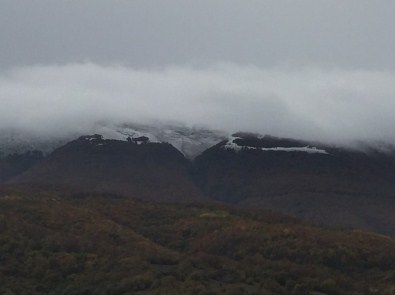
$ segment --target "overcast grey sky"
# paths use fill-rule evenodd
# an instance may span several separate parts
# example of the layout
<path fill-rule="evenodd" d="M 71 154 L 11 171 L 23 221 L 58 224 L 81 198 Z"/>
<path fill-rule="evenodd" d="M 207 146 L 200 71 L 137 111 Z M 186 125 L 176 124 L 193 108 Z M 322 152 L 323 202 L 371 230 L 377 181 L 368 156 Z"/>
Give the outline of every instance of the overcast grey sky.
<path fill-rule="evenodd" d="M 0 128 L 17 127 L 39 130 L 76 129 L 101 119 L 123 120 L 164 119 L 177 119 L 192 124 L 203 124 L 232 131 L 247 130 L 290 136 L 328 140 L 362 139 L 389 140 L 394 142 L 395 108 L 395 1 L 387 0 L 110 0 L 0 0 Z"/>
<path fill-rule="evenodd" d="M 6 0 L 0 0 L 0 65 L 6 66 L 90 61 L 103 64 L 115 62 L 140 67 L 172 64 L 201 63 L 227 61 L 266 67 L 285 63 L 299 66 L 309 63 L 331 66 L 335 65 L 347 68 L 370 69 L 395 69 L 395 23 L 394 19 L 395 1 L 388 0 L 190 0 Z"/>

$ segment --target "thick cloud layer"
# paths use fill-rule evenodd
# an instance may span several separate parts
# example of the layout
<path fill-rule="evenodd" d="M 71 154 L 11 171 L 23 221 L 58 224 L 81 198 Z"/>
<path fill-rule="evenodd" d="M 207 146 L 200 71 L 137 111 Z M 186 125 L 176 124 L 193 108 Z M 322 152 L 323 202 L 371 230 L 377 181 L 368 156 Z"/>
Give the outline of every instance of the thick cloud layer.
<path fill-rule="evenodd" d="M 21 129 L 42 134 L 50 134 L 89 130 L 95 122 L 106 120 L 117 122 L 136 122 L 150 120 L 168 120 L 184 122 L 191 125 L 196 124 L 229 131 L 243 130 L 309 139 L 346 142 L 354 140 L 383 140 L 395 143 L 395 72 L 311 68 L 262 68 L 229 64 L 205 66 L 177 66 L 144 70 L 118 66 L 101 66 L 93 64 L 71 64 L 63 66 L 46 66 L 24 67 L 5 71 L 0 74 L 0 127 Z"/>

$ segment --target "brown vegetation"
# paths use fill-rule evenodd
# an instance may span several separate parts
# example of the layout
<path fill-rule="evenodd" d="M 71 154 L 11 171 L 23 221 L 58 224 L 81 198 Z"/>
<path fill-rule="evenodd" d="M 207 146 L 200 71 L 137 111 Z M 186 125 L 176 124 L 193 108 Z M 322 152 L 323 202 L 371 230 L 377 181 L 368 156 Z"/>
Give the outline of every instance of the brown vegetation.
<path fill-rule="evenodd" d="M 142 202 L 104 194 L 79 196 L 65 198 L 53 193 L 8 190 L 0 193 L 0 294 L 7 294 L 340 294 L 395 294 L 395 241 L 388 237 L 360 231 L 339 231 L 323 229 L 261 211 L 247 212 L 231 207 L 192 204 L 176 205 Z"/>

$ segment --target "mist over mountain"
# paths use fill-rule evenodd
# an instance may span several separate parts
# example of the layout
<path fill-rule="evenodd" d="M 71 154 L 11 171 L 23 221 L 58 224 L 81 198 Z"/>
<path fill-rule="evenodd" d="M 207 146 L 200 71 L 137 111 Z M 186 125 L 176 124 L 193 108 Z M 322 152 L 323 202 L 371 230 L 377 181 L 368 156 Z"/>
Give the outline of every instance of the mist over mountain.
<path fill-rule="evenodd" d="M 24 130 L 6 129 L 0 130 L 0 157 L 16 153 L 20 154 L 37 150 L 47 154 L 67 143 L 81 136 L 89 134 L 97 134 L 102 135 L 104 139 L 108 139 L 124 141 L 141 137 L 145 137 L 152 143 L 169 143 L 177 149 L 187 158 L 192 159 L 208 148 L 228 138 L 229 134 L 225 131 L 213 130 L 197 126 L 191 127 L 185 124 L 153 121 L 144 124 L 138 123 L 125 122 L 121 124 L 116 124 L 112 122 L 101 121 L 93 124 L 86 130 L 76 130 L 66 133 L 60 129 L 58 133 L 42 135 L 38 132 L 29 133 Z"/>
<path fill-rule="evenodd" d="M 392 72 L 380 71 L 332 69 L 315 67 L 295 68 L 280 67 L 264 68 L 226 63 L 203 66 L 171 66 L 148 69 L 137 69 L 120 66 L 102 66 L 90 63 L 81 64 L 23 67 L 5 71 L 0 74 L 0 128 L 12 129 L 38 135 L 42 137 L 72 134 L 92 134 L 96 123 L 105 120 L 119 125 L 125 122 L 176 121 L 191 126 L 197 125 L 233 133 L 241 130 L 279 136 L 346 144 L 356 141 L 381 141 L 389 143 L 395 143 L 393 128 L 395 124 L 394 114 L 395 76 Z"/>
<path fill-rule="evenodd" d="M 77 0 L 0 0 L 0 294 L 13 295 L 169 294 L 176 295 L 395 295 L 395 39 L 395 1 L 349 0 L 205 0 L 193 1 L 171 0 Z"/>

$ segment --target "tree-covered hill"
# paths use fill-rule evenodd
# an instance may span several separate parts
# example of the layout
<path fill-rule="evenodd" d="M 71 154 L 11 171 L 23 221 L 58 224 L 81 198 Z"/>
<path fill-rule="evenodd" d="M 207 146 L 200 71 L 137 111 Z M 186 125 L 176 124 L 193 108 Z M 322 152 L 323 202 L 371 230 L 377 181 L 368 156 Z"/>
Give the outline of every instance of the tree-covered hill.
<path fill-rule="evenodd" d="M 249 212 L 229 206 L 189 204 L 176 205 L 144 202 L 108 195 L 77 195 L 72 198 L 43 192 L 7 190 L 0 192 L 0 294 L 313 294 L 377 294 L 384 295 L 395 294 L 395 239 L 363 231 L 339 231 L 325 229 L 298 222 L 293 219 L 262 211 Z"/>

